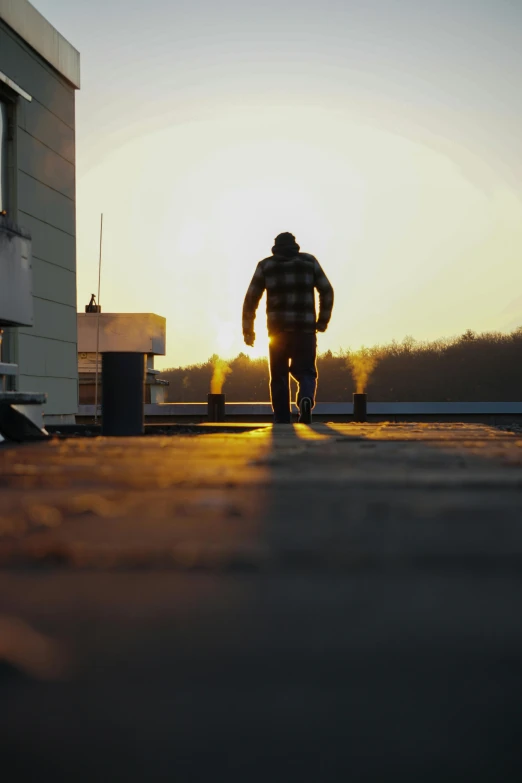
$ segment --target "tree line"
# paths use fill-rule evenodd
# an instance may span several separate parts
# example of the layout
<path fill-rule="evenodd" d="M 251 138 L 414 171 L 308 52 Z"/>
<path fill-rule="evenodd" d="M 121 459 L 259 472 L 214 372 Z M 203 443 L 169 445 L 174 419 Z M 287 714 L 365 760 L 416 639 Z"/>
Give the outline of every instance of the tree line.
<path fill-rule="evenodd" d="M 372 368 L 364 388 L 372 400 L 385 402 L 406 401 L 514 401 L 522 399 L 522 327 L 509 334 L 492 332 L 477 334 L 469 330 L 459 337 L 426 342 L 419 342 L 410 337 L 401 342 L 393 342 L 356 351 L 344 350 L 334 353 L 328 351 L 318 356 L 318 370 L 319 374 L 318 401 L 331 402 L 350 401 L 356 388 L 354 379 L 361 361 Z M 263 402 L 269 399 L 269 375 L 267 359 L 252 359 L 241 352 L 236 358 L 227 361 L 228 369 L 223 389 L 229 402 Z M 169 369 L 162 372 L 161 377 L 169 381 L 167 400 L 173 402 L 206 401 L 217 356 L 212 356 L 204 363 Z"/>

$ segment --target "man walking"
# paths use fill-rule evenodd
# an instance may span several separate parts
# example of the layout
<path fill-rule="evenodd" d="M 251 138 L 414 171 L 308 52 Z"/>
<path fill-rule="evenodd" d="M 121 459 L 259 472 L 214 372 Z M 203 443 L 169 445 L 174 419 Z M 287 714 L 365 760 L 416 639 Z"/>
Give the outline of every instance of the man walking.
<path fill-rule="evenodd" d="M 316 354 L 316 332 L 324 332 L 328 326 L 333 306 L 333 288 L 314 255 L 301 252 L 293 234 L 283 233 L 277 236 L 270 256 L 259 262 L 245 297 L 243 308 L 243 330 L 244 340 L 247 345 L 253 346 L 255 341 L 254 324 L 256 311 L 263 292 L 267 290 L 267 323 L 270 340 L 269 351 L 271 397 L 275 423 L 291 423 L 289 375 L 293 376 L 298 384 L 297 404 L 300 411 L 299 422 L 311 424 L 317 381 Z M 319 317 L 316 316 L 315 299 L 315 288 L 319 293 Z"/>

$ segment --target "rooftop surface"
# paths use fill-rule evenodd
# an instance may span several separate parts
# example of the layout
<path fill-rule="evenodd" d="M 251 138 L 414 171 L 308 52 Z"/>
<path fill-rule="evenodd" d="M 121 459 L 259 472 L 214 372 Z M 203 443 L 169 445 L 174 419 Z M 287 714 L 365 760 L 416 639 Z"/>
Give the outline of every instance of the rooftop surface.
<path fill-rule="evenodd" d="M 0 746 L 4 765 L 14 764 L 22 781 L 46 777 L 92 782 L 103 768 L 104 780 L 173 780 L 187 781 L 361 781 L 521 780 L 522 685 L 522 439 L 516 434 L 481 425 L 411 424 L 267 426 L 249 432 L 127 439 L 71 438 L 42 444 L 0 447 L 0 654 L 1 658 Z"/>

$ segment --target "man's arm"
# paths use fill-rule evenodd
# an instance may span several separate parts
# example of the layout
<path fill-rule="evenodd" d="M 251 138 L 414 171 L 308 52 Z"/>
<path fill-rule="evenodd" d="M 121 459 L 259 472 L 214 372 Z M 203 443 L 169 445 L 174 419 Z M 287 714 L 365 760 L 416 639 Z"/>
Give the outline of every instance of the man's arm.
<path fill-rule="evenodd" d="M 329 322 L 331 317 L 334 301 L 334 294 L 333 289 L 330 283 L 318 261 L 314 257 L 314 282 L 319 294 L 319 314 L 316 325 L 317 331 L 322 332 L 326 331 Z"/>
<path fill-rule="evenodd" d="M 254 325 L 255 317 L 258 305 L 265 289 L 265 279 L 261 261 L 259 262 L 256 269 L 246 294 L 243 306 L 243 312 L 242 319 L 244 340 L 247 345 L 253 345 L 255 340 Z"/>

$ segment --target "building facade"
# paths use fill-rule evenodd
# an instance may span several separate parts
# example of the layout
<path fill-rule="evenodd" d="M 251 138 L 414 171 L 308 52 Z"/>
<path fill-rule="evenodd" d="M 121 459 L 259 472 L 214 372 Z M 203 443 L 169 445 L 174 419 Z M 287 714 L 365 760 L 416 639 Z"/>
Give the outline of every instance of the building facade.
<path fill-rule="evenodd" d="M 18 364 L 18 375 L 10 381 L 14 390 L 47 393 L 46 421 L 68 421 L 77 414 L 78 394 L 75 206 L 75 93 L 80 85 L 80 60 L 78 52 L 45 20 L 27 0 L 0 0 L 0 212 L 6 213 L 3 219 L 19 226 L 32 238 L 32 262 L 33 325 L 7 328 L 3 336 L 1 361 Z"/>

